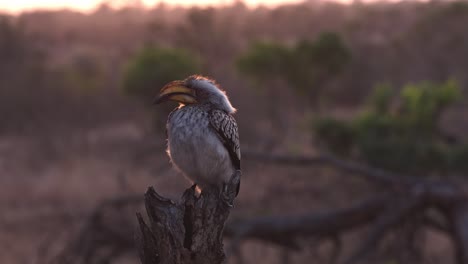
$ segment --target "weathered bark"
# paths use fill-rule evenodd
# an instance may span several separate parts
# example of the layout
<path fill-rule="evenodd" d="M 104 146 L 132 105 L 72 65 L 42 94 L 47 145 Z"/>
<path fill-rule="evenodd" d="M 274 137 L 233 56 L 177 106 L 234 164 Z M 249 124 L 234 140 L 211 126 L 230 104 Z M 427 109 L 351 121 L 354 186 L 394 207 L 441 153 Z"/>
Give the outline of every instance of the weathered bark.
<path fill-rule="evenodd" d="M 232 177 L 228 187 L 228 202 L 221 200 L 218 189 L 205 189 L 198 197 L 195 192 L 195 186 L 186 190 L 179 202 L 175 203 L 159 195 L 153 188 L 149 188 L 145 196 L 145 202 L 149 225 L 146 224 L 141 215 L 137 214 L 140 229 L 135 236 L 142 264 L 180 264 L 193 263 L 216 264 L 224 262 L 225 258 L 223 246 L 223 235 L 224 225 L 229 215 L 231 207 L 227 204 L 231 204 L 235 197 L 236 186 L 240 179 L 240 171 Z"/>
<path fill-rule="evenodd" d="M 342 233 L 368 224 L 375 220 L 386 207 L 391 198 L 385 195 L 378 197 L 373 197 L 352 207 L 328 211 L 320 213 L 315 211 L 307 214 L 295 216 L 273 217 L 259 217 L 251 219 L 239 219 L 227 225 L 226 228 L 225 236 L 230 237 L 234 240 L 233 243 L 237 243 L 242 239 L 254 239 L 269 242 L 292 249 L 298 249 L 301 247 L 296 243 L 296 239 L 302 237 L 325 236 L 332 237 Z"/>

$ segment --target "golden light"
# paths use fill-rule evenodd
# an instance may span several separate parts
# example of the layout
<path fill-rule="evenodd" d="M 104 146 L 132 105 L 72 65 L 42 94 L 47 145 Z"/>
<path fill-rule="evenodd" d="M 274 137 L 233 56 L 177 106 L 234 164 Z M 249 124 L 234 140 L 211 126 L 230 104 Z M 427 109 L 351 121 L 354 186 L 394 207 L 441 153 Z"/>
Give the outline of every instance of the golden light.
<path fill-rule="evenodd" d="M 78 1 L 74 0 L 39 0 L 41 1 L 33 0 L 0 0 L 0 11 L 17 13 L 19 12 L 37 9 L 64 9 L 64 8 L 80 10 L 81 11 L 89 11 L 94 9 L 95 7 L 104 2 L 111 3 L 118 6 L 127 4 L 136 5 L 140 4 L 146 6 L 153 6 L 163 2 L 170 5 L 177 5 L 188 6 L 197 5 L 201 6 L 214 5 L 225 5 L 233 3 L 235 0 L 156 0 L 122 0 L 112 1 L 82 0 Z M 257 6 L 261 4 L 263 5 L 272 6 L 278 5 L 284 3 L 298 3 L 302 0 L 244 0 L 243 2 L 250 6 Z"/>

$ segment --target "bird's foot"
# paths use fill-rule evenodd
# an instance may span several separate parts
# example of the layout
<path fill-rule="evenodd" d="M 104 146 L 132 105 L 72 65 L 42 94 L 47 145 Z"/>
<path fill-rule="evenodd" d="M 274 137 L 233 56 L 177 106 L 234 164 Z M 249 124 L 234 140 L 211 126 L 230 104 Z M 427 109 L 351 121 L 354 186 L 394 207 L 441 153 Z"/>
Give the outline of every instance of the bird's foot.
<path fill-rule="evenodd" d="M 191 188 L 195 191 L 194 192 L 195 197 L 199 198 L 201 196 L 202 190 L 196 183 L 194 183 Z"/>

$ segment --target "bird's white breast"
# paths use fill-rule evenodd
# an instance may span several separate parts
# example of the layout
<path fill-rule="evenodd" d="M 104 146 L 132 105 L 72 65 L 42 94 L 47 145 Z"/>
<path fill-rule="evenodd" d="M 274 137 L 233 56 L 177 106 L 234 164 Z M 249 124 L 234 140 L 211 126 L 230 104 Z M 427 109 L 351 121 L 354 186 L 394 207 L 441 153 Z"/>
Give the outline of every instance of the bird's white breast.
<path fill-rule="evenodd" d="M 188 177 L 192 181 L 202 187 L 209 185 L 214 185 L 218 186 L 225 182 L 227 182 L 235 171 L 228 152 L 224 146 L 216 133 L 210 126 L 210 122 L 208 113 L 203 107 L 191 106 L 182 107 L 175 111 L 169 118 L 167 126 L 168 138 L 168 153 L 174 165 Z"/>

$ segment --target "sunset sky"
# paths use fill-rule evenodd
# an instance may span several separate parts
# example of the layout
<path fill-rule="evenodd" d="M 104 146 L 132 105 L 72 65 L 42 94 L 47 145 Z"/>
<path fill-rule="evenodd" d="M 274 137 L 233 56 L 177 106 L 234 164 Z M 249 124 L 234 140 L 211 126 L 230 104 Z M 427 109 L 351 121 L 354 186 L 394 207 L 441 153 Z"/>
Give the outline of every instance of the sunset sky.
<path fill-rule="evenodd" d="M 17 12 L 40 8 L 54 9 L 67 8 L 72 8 L 82 10 L 84 11 L 91 10 L 96 6 L 103 2 L 102 0 L 39 0 L 0 0 L 0 11 Z M 228 4 L 233 2 L 233 0 L 142 0 L 143 3 L 150 6 L 161 2 L 162 1 L 168 3 L 182 5 L 195 5 L 193 4 L 201 5 Z M 251 6 L 255 6 L 259 4 L 274 5 L 282 3 L 288 3 L 301 2 L 301 0 L 244 0 L 245 3 Z M 132 2 L 132 0 L 115 0 L 113 1 L 107 1 L 113 3 L 117 2 L 118 3 Z"/>

